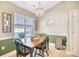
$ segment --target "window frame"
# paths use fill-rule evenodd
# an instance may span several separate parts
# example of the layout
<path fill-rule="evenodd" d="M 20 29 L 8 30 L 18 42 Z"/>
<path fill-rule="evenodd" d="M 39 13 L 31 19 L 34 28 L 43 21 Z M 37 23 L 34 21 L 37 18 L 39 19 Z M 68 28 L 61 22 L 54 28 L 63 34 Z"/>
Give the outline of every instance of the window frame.
<path fill-rule="evenodd" d="M 26 28 L 29 28 L 33 30 L 29 30 L 29 33 L 33 34 L 34 33 L 34 24 L 35 24 L 34 19 L 33 17 L 27 17 L 27 16 L 24 16 L 18 13 L 16 13 L 14 14 L 14 30 L 13 33 L 14 33 L 14 38 L 15 38 L 15 28 L 24 28 L 24 32 L 25 36 L 27 31 L 26 31 Z M 19 17 L 21 16 L 21 17 L 24 17 L 23 21 L 24 20 L 24 24 L 19 24 L 15 22 L 17 14 Z M 33 24 L 31 24 L 32 22 L 28 25 L 26 24 L 27 19 L 29 20 L 30 23 L 30 20 L 33 21 Z M 19 15 L 20 15 L 20 16 Z M 21 18 L 22 19 L 22 18 Z M 17 21 L 18 21 L 18 20 Z M 18 32 L 19 33 L 19 32 Z M 26 37 L 25 38 L 26 38 Z"/>

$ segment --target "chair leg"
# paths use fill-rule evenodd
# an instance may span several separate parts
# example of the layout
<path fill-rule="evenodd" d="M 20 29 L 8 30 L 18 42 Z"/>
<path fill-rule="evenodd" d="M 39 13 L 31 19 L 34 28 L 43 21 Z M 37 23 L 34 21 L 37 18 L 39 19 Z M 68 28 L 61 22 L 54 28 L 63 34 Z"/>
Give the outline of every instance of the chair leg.
<path fill-rule="evenodd" d="M 20 58 L 21 57 L 24 55 L 20 54 Z"/>
<path fill-rule="evenodd" d="M 34 56 L 35 57 L 36 57 L 37 49 L 36 50 Z"/>
<path fill-rule="evenodd" d="M 41 50 L 39 50 L 39 54 L 41 54 Z"/>
<path fill-rule="evenodd" d="M 49 44 L 47 48 L 49 51 Z"/>
<path fill-rule="evenodd" d="M 46 52 L 49 57 L 49 54 L 46 48 Z"/>
<path fill-rule="evenodd" d="M 18 53 L 16 54 L 17 56 L 18 58 Z"/>
<path fill-rule="evenodd" d="M 26 57 L 26 55 L 23 55 L 23 57 Z"/>
<path fill-rule="evenodd" d="M 21 56 L 20 55 L 17 51 L 17 57 Z"/>
<path fill-rule="evenodd" d="M 42 57 L 44 57 L 44 50 L 42 50 Z"/>

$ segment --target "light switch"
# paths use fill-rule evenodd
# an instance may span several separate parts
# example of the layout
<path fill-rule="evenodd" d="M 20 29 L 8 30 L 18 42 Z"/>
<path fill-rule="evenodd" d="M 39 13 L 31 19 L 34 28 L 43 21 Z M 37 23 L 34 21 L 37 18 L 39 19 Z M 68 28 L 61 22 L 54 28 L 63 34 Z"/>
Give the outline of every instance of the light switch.
<path fill-rule="evenodd" d="M 5 46 L 2 46 L 2 50 L 5 50 Z"/>

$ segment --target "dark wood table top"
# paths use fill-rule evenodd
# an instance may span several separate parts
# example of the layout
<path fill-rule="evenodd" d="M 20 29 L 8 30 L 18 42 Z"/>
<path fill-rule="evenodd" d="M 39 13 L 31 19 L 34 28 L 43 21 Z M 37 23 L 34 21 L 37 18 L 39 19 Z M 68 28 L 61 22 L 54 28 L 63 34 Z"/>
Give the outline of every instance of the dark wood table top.
<path fill-rule="evenodd" d="M 37 46 L 43 42 L 44 41 L 44 37 L 38 37 L 40 38 L 35 38 L 33 41 L 24 43 L 24 45 L 28 47 L 33 48 Z"/>

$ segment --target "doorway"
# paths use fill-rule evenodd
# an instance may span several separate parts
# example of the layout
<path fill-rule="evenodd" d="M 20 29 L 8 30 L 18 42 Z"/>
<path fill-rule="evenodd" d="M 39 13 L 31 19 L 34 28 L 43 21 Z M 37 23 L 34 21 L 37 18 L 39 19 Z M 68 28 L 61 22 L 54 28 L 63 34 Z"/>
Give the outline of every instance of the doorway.
<path fill-rule="evenodd" d="M 78 28 L 79 24 L 79 10 L 78 9 L 76 10 L 72 10 L 70 16 L 70 34 L 69 32 L 70 36 L 69 34 L 70 38 L 69 42 L 70 44 L 70 53 L 75 56 L 79 56 L 79 26 Z"/>

